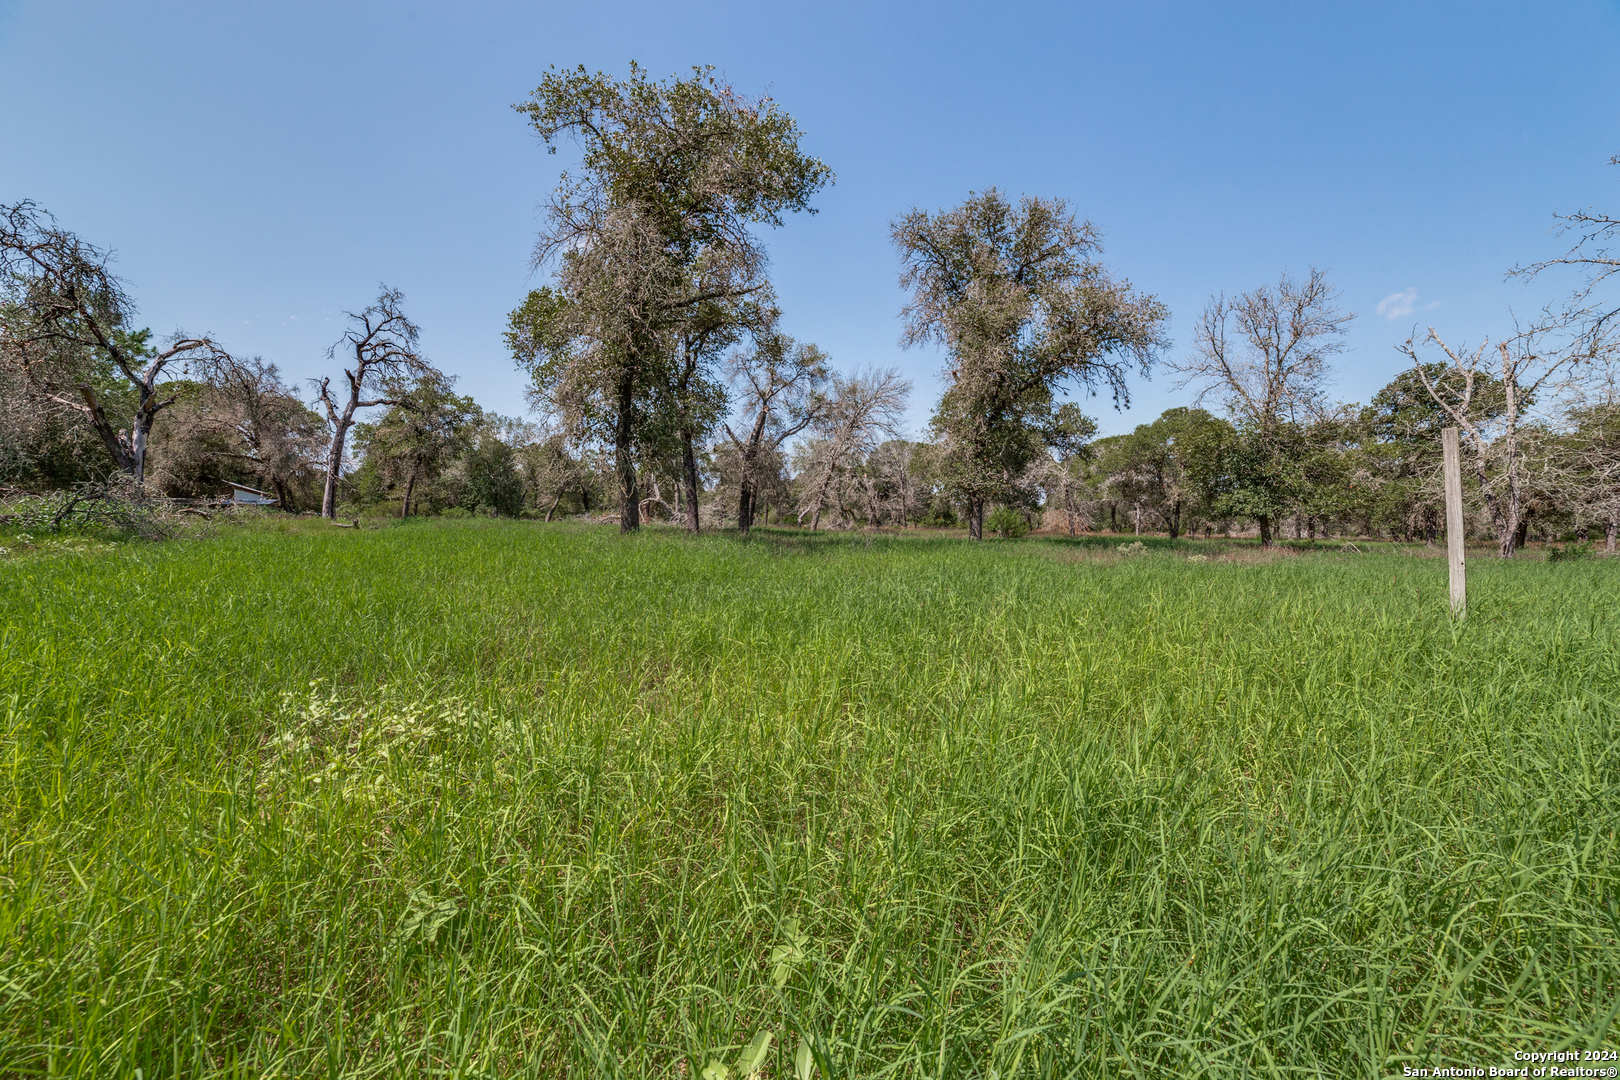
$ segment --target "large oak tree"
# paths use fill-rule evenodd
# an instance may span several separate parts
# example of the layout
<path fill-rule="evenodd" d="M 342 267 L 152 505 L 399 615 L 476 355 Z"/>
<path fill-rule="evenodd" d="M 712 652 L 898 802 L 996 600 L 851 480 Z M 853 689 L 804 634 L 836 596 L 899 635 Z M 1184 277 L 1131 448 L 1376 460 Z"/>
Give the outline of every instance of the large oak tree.
<path fill-rule="evenodd" d="M 679 362 L 710 355 L 678 347 L 691 340 L 690 323 L 713 316 L 716 302 L 734 303 L 765 290 L 764 252 L 751 227 L 780 225 L 785 214 L 808 209 L 811 196 L 833 178 L 824 163 L 801 152 L 799 127 L 769 98 L 746 99 L 706 67 L 688 77 L 658 82 L 633 64 L 628 78 L 552 69 L 520 110 L 553 153 L 566 137 L 582 151 L 578 173 L 562 175 L 535 251 L 535 264 L 554 266 L 554 286 L 538 290 L 513 314 L 508 339 L 518 363 L 530 372 L 537 395 L 574 427 L 613 446 L 621 499 L 621 531 L 639 528 L 638 454 L 661 406 L 681 400 L 665 390 L 680 383 Z"/>
<path fill-rule="evenodd" d="M 1128 401 L 1126 376 L 1133 367 L 1145 371 L 1166 342 L 1163 329 L 1169 313 L 1163 304 L 1111 275 L 1095 257 L 1100 250 L 1099 233 L 1090 222 L 1078 222 L 1063 200 L 1023 197 L 1016 205 L 994 188 L 971 196 L 957 208 L 936 213 L 915 209 L 892 223 L 892 238 L 903 259 L 902 285 L 913 291 L 904 313 L 906 346 L 935 342 L 947 351 L 946 389 L 932 419 L 944 449 L 939 463 L 946 483 L 967 505 L 970 537 L 982 540 L 985 502 L 1015 500 L 1029 465 L 1045 452 L 1046 437 L 1064 388 L 1109 386 L 1117 403 Z"/>

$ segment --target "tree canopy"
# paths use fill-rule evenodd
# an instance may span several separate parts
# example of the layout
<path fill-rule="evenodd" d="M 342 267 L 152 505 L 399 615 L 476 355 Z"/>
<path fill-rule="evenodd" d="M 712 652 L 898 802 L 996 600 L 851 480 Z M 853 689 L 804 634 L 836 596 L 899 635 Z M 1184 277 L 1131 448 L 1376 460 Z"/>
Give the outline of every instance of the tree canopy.
<path fill-rule="evenodd" d="M 621 496 L 621 530 L 639 526 L 637 457 L 661 407 L 680 399 L 663 391 L 679 382 L 679 342 L 690 341 L 693 322 L 714 317 L 717 304 L 765 293 L 764 252 L 751 227 L 780 225 L 785 214 L 810 210 L 811 195 L 833 179 L 827 165 L 801 151 L 798 125 L 768 97 L 746 98 L 707 68 L 659 83 L 634 64 L 624 81 L 579 68 L 550 71 L 527 101 L 517 105 L 552 153 L 567 139 L 581 149 L 578 172 L 562 174 L 535 250 L 535 264 L 555 266 L 554 286 L 535 291 L 511 317 L 508 340 L 520 365 L 530 372 L 538 399 L 613 446 Z"/>
<path fill-rule="evenodd" d="M 1091 391 L 1106 384 L 1117 403 L 1128 401 L 1127 374 L 1134 369 L 1145 372 L 1166 342 L 1163 329 L 1169 313 L 1162 303 L 1110 275 L 1098 260 L 1101 237 L 1091 222 L 1078 222 L 1063 200 L 1025 196 L 1015 205 L 995 188 L 973 194 L 958 207 L 935 213 L 914 209 L 891 224 L 892 237 L 904 263 L 900 283 L 913 293 L 903 313 L 905 345 L 937 344 L 947 351 L 946 387 L 933 416 L 934 431 L 948 444 L 941 462 L 949 485 L 967 501 L 970 535 L 980 539 L 986 499 L 1018 499 L 1020 477 L 1044 448 L 1042 433 L 1052 425 L 1059 392 L 1066 386 Z"/>

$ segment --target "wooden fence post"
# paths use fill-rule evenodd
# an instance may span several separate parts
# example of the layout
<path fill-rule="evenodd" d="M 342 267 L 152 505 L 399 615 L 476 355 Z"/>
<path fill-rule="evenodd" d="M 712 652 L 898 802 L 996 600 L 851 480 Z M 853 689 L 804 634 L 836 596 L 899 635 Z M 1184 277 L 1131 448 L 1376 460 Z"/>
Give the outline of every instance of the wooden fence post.
<path fill-rule="evenodd" d="M 1448 548 L 1450 609 L 1452 617 L 1460 621 L 1466 618 L 1465 550 L 1459 443 L 1459 428 L 1447 427 L 1442 432 L 1447 543 Z"/>

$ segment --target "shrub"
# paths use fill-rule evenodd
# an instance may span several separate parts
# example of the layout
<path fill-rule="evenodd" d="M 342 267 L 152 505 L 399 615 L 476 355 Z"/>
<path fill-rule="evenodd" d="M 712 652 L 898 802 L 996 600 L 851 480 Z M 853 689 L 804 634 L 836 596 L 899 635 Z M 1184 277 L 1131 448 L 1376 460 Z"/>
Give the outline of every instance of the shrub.
<path fill-rule="evenodd" d="M 1545 560 L 1551 562 L 1587 560 L 1593 553 L 1593 545 L 1589 543 L 1572 543 L 1562 547 L 1553 546 L 1548 549 Z"/>
<path fill-rule="evenodd" d="M 1023 514 L 1009 507 L 1001 507 L 988 517 L 985 523 L 987 527 L 1004 538 L 1011 539 L 1021 538 L 1029 532 L 1029 523 Z"/>
<path fill-rule="evenodd" d="M 56 533 L 65 529 L 111 531 L 148 539 L 165 539 L 173 535 L 179 520 L 168 501 L 152 497 L 147 490 L 120 473 L 105 479 L 83 483 L 73 490 L 23 496 L 0 505 L 0 524 L 11 528 Z"/>

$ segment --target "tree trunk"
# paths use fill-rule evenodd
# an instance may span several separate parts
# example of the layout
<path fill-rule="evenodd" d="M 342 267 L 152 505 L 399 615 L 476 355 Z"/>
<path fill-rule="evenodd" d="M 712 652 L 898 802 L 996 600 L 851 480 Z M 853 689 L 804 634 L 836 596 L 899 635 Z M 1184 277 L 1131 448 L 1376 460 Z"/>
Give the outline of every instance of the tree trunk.
<path fill-rule="evenodd" d="M 271 485 L 277 493 L 279 505 L 283 511 L 290 512 L 294 510 L 290 490 L 284 481 L 278 477 L 271 477 Z"/>
<path fill-rule="evenodd" d="M 79 390 L 86 403 L 91 423 L 118 469 L 126 473 L 133 474 L 135 470 L 133 461 L 105 414 L 104 409 L 96 399 L 93 391 L 88 385 L 81 385 Z"/>
<path fill-rule="evenodd" d="M 144 460 L 149 442 L 149 435 L 155 419 L 155 410 L 148 409 L 149 402 L 143 402 L 133 421 L 130 443 L 130 455 L 132 467 L 129 471 L 138 484 L 144 484 Z"/>
<path fill-rule="evenodd" d="M 559 504 L 562 496 L 561 490 L 559 490 L 547 510 L 544 521 L 548 523 L 552 521 L 554 512 Z"/>
<path fill-rule="evenodd" d="M 1272 534 L 1272 521 L 1268 515 L 1260 515 L 1257 519 L 1262 549 L 1270 549 L 1273 543 Z"/>
<path fill-rule="evenodd" d="M 615 467 L 621 493 L 620 534 L 638 531 L 640 525 L 638 480 L 632 450 L 633 437 L 632 414 L 634 403 L 634 383 L 632 377 L 622 376 L 618 385 L 617 402 L 618 409 L 615 428 Z"/>
<path fill-rule="evenodd" d="M 1173 511 L 1170 520 L 1170 539 L 1174 540 L 1178 538 L 1180 534 L 1180 530 L 1182 507 L 1182 501 L 1178 499 L 1173 503 Z"/>
<path fill-rule="evenodd" d="M 411 500 L 419 469 L 419 463 L 412 468 L 402 502 L 401 518 L 403 519 L 409 516 Z"/>
<path fill-rule="evenodd" d="M 1605 531 L 1606 539 L 1606 552 L 1612 555 L 1616 553 L 1617 547 L 1617 538 L 1620 538 L 1620 516 L 1611 514 L 1608 518 Z"/>
<path fill-rule="evenodd" d="M 745 458 L 740 477 L 737 514 L 737 528 L 745 535 L 750 531 L 754 516 L 754 486 L 752 482 L 752 465 Z"/>
<path fill-rule="evenodd" d="M 696 536 L 700 530 L 698 475 L 692 433 L 690 429 L 682 430 L 682 485 L 681 500 L 684 504 L 687 532 Z"/>
<path fill-rule="evenodd" d="M 984 509 L 984 500 L 980 497 L 973 497 L 968 500 L 968 523 L 969 539 L 976 541 L 982 541 L 983 537 Z"/>
<path fill-rule="evenodd" d="M 739 443 L 732 437 L 741 458 L 741 475 L 739 479 L 738 524 L 739 531 L 746 535 L 752 526 L 755 515 L 755 506 L 757 494 L 755 479 L 757 466 L 765 430 L 770 414 L 768 407 L 761 407 L 750 429 L 746 443 Z"/>
<path fill-rule="evenodd" d="M 833 466 L 829 463 L 817 492 L 814 503 L 814 509 L 811 526 L 811 531 L 816 531 L 819 525 L 819 521 L 827 492 L 830 487 L 833 476 Z"/>
<path fill-rule="evenodd" d="M 347 432 L 352 422 L 345 418 L 339 420 L 334 427 L 334 432 L 329 450 L 322 501 L 321 516 L 335 521 L 335 506 L 336 488 L 340 473 Z"/>

